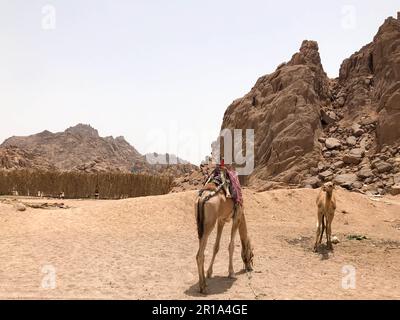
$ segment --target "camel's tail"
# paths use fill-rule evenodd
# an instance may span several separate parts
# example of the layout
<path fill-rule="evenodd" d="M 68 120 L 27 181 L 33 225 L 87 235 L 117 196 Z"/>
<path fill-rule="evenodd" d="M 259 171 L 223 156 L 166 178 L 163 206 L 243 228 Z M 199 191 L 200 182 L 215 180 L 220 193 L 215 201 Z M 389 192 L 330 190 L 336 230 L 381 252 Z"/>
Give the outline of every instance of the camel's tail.
<path fill-rule="evenodd" d="M 203 236 L 204 230 L 204 203 L 201 198 L 199 198 L 197 204 L 196 217 L 197 223 L 198 237 L 200 240 Z"/>
<path fill-rule="evenodd" d="M 197 226 L 199 239 L 203 238 L 204 230 L 204 204 L 221 191 L 223 187 L 223 183 L 217 187 L 213 184 L 212 185 L 208 185 L 199 192 L 199 196 L 197 204 L 196 213 Z M 202 195 L 204 191 L 208 191 L 211 193 L 209 193 L 203 198 L 202 199 Z"/>

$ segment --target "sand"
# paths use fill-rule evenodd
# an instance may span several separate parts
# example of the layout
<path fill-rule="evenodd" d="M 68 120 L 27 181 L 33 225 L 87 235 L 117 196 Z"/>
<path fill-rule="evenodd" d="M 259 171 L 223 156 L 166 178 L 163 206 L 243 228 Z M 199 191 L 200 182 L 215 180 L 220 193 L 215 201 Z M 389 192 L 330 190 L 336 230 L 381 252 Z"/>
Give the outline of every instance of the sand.
<path fill-rule="evenodd" d="M 237 236 L 234 260 L 236 279 L 228 279 L 228 245 L 230 223 L 224 230 L 221 246 L 214 268 L 214 277 L 208 281 L 209 295 L 198 294 L 196 256 L 198 242 L 193 207 L 195 192 L 191 191 L 161 196 L 118 200 L 62 200 L 70 209 L 28 209 L 22 213 L 3 198 L 0 204 L 0 298 L 5 299 L 293 299 L 400 299 L 400 196 L 371 199 L 364 195 L 337 190 L 338 206 L 333 225 L 333 232 L 340 240 L 331 253 L 322 248 L 318 254 L 312 251 L 315 232 L 316 216 L 315 200 L 318 190 L 303 189 L 270 191 L 258 193 L 245 188 L 244 196 L 249 232 L 255 251 L 255 271 L 249 274 L 242 271 L 243 265 L 240 256 L 240 240 Z M 344 266 L 355 267 L 355 288 L 342 287 Z M 206 264 L 209 261 L 216 229 L 206 250 Z M 346 237 L 352 234 L 366 235 L 366 240 L 350 240 Z M 43 199 L 29 200 L 18 197 L 18 201 L 43 202 Z"/>

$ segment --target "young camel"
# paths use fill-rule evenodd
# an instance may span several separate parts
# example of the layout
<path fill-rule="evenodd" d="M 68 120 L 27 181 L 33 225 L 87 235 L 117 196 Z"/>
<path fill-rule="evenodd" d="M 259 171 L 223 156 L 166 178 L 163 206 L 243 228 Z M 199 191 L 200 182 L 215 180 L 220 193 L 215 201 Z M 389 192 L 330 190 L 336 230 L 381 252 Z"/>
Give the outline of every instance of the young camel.
<path fill-rule="evenodd" d="M 328 249 L 333 250 L 331 239 L 331 225 L 333 220 L 336 207 L 336 199 L 334 193 L 335 185 L 331 182 L 326 182 L 322 187 L 319 194 L 316 202 L 318 209 L 318 218 L 315 244 L 314 251 L 317 252 L 318 246 L 321 244 L 325 227 L 326 229 L 327 245 Z"/>
<path fill-rule="evenodd" d="M 216 240 L 213 251 L 213 255 L 207 273 L 207 278 L 211 278 L 213 271 L 213 263 L 218 252 L 222 233 L 225 223 L 232 219 L 231 239 L 229 246 L 229 277 L 234 278 L 235 274 L 233 266 L 234 240 L 238 229 L 241 240 L 242 248 L 241 256 L 245 266 L 245 271 L 252 271 L 253 261 L 253 250 L 247 234 L 247 227 L 243 207 L 239 205 L 235 211 L 234 201 L 230 198 L 226 198 L 221 188 L 218 188 L 212 183 L 205 186 L 201 195 L 196 198 L 195 205 L 195 209 L 198 233 L 199 241 L 199 249 L 196 257 L 199 276 L 199 285 L 201 293 L 206 293 L 206 281 L 204 271 L 204 252 L 207 244 L 208 238 L 217 223 L 217 233 Z"/>

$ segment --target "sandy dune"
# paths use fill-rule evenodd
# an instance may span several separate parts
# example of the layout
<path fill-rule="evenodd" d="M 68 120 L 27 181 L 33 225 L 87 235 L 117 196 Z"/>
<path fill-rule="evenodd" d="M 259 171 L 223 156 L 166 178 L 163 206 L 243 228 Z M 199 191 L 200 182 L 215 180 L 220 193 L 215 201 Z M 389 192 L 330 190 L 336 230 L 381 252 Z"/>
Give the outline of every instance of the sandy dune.
<path fill-rule="evenodd" d="M 0 202 L 0 298 L 32 298 L 167 299 L 345 299 L 400 298 L 400 197 L 387 197 L 374 201 L 360 194 L 338 190 L 338 208 L 332 231 L 341 241 L 332 253 L 323 251 L 317 255 L 311 251 L 315 228 L 315 204 L 316 190 L 301 189 L 297 190 L 278 190 L 261 193 L 245 190 L 244 194 L 249 231 L 255 250 L 255 270 L 251 275 L 241 272 L 240 243 L 238 236 L 234 260 L 237 276 L 236 280 L 227 279 L 228 257 L 229 224 L 224 231 L 221 249 L 214 268 L 214 278 L 209 281 L 210 294 L 206 297 L 198 293 L 195 257 L 197 249 L 197 236 L 192 203 L 196 192 L 187 192 L 154 197 L 139 198 L 115 201 L 65 200 L 70 209 L 28 209 L 24 212 L 19 212 L 10 204 Z M 346 265 L 353 265 L 356 271 L 356 289 L 342 289 L 342 268 Z M 56 285 L 54 289 L 41 287 L 50 267 L 56 271 Z M 369 239 L 360 241 L 346 239 L 349 234 L 363 234 Z M 208 263 L 212 247 L 215 231 L 206 251 Z"/>

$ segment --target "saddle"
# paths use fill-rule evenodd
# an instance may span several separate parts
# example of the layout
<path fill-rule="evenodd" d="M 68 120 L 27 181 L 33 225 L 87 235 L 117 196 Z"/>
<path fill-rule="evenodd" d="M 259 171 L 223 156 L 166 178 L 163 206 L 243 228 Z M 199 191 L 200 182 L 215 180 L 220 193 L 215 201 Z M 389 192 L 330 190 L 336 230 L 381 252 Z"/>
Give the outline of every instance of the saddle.
<path fill-rule="evenodd" d="M 234 200 L 235 204 L 242 205 L 243 201 L 240 183 L 238 178 L 235 172 L 219 166 L 218 165 L 211 173 L 207 178 L 202 189 L 201 194 L 204 190 L 217 191 L 223 190 L 227 198 L 231 198 Z"/>

